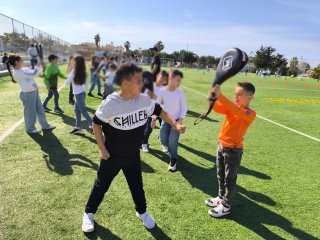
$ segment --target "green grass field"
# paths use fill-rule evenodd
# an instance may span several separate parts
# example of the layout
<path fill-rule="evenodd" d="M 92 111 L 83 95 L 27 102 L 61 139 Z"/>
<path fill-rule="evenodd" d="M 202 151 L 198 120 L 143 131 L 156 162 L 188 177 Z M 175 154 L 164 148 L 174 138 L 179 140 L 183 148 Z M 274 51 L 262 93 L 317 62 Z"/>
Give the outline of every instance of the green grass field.
<path fill-rule="evenodd" d="M 73 128 L 75 117 L 72 106 L 68 104 L 68 87 L 64 87 L 60 93 L 60 104 L 65 113 L 61 115 L 47 114 L 48 121 L 58 127 L 54 131 L 35 136 L 26 134 L 22 123 L 16 130 L 0 143 L 0 239 L 181 239 L 320 239 L 319 161 L 320 151 L 320 84 L 314 80 L 282 79 L 271 76 L 263 79 L 253 74 L 245 75 L 239 74 L 224 84 L 221 90 L 230 98 L 236 82 L 245 80 L 254 83 L 256 87 L 256 94 L 251 106 L 259 115 L 245 136 L 245 148 L 238 178 L 238 191 L 230 215 L 221 219 L 213 219 L 207 214 L 208 208 L 204 204 L 205 199 L 217 193 L 217 182 L 215 172 L 215 159 L 217 136 L 223 119 L 222 115 L 211 113 L 208 119 L 195 127 L 193 123 L 196 117 L 207 110 L 207 103 L 204 97 L 210 87 L 215 72 L 184 70 L 185 77 L 181 86 L 187 96 L 189 110 L 185 122 L 188 131 L 180 137 L 178 172 L 172 173 L 167 172 L 168 156 L 163 154 L 157 139 L 159 129 L 154 130 L 150 138 L 152 151 L 148 154 L 142 153 L 144 186 L 148 203 L 148 210 L 157 222 L 157 229 L 147 231 L 136 217 L 129 189 L 122 173 L 117 176 L 99 209 L 95 217 L 96 229 L 92 234 L 82 234 L 81 227 L 84 207 L 90 192 L 99 162 L 98 149 L 92 135 L 86 132 L 78 136 L 73 136 L 68 133 Z M 18 98 L 19 87 L 5 78 L 0 81 L 0 122 L 0 137 L 9 128 L 23 117 L 22 104 Z M 87 107 L 92 114 L 102 100 L 96 98 L 87 98 Z M 312 139 L 262 119 L 266 118 L 312 137 Z M 42 79 L 38 79 L 42 100 L 47 95 Z M 48 107 L 53 108 L 53 98 Z"/>

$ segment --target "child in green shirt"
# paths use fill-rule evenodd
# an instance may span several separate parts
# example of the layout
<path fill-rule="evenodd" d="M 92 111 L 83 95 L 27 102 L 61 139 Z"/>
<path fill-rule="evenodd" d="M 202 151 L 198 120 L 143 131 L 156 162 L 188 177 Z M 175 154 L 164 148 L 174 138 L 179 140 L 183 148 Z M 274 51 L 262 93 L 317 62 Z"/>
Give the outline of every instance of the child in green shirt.
<path fill-rule="evenodd" d="M 66 79 L 66 77 L 61 72 L 57 65 L 58 60 L 58 56 L 51 54 L 48 58 L 49 62 L 50 62 L 46 67 L 44 74 L 44 82 L 48 89 L 48 95 L 43 103 L 43 106 L 46 112 L 48 112 L 52 110 L 48 108 L 47 109 L 47 104 L 52 97 L 53 95 L 54 97 L 54 102 L 55 106 L 54 111 L 57 113 L 63 113 L 63 110 L 60 109 L 58 101 L 59 99 L 59 94 L 57 89 L 58 81 L 58 77 L 60 77 Z"/>

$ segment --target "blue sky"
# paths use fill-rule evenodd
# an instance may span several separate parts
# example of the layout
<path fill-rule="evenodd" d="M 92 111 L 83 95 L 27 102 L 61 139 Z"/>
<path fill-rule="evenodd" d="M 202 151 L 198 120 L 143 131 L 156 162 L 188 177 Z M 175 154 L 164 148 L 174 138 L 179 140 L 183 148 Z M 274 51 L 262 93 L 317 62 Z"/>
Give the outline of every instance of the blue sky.
<path fill-rule="evenodd" d="M 14 0 L 16 1 L 5 1 L 0 4 L 0 12 L 72 43 L 78 43 L 86 41 L 94 42 L 93 37 L 99 31 L 102 44 L 113 42 L 117 45 L 122 45 L 126 40 L 130 41 L 133 49 L 140 47 L 147 48 L 160 40 L 164 43 L 166 52 L 171 52 L 175 50 L 188 49 L 200 55 L 211 55 L 220 56 L 228 49 L 235 46 L 240 48 L 252 55 L 261 45 L 275 47 L 279 53 L 283 54 L 289 59 L 294 56 L 302 57 L 313 65 L 320 64 L 320 20 L 318 16 L 320 12 L 320 0 L 262 0 L 186 1 L 150 1 L 145 0 L 125 1 L 104 1 L 100 0 L 90 1 L 64 1 L 60 0 L 52 1 L 37 0 L 33 1 Z"/>

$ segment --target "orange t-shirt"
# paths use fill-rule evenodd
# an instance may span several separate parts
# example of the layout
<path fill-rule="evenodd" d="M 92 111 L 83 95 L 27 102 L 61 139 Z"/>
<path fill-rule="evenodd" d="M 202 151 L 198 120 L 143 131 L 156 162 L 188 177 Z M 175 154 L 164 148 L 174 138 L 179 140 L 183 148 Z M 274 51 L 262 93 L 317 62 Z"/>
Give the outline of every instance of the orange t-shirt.
<path fill-rule="evenodd" d="M 244 108 L 239 106 L 227 99 L 224 95 L 220 94 L 217 98 L 221 105 L 215 102 L 213 108 L 217 113 L 226 114 L 226 118 L 224 120 L 220 133 L 218 137 L 220 144 L 225 147 L 232 147 L 243 148 L 243 138 L 247 130 L 250 125 L 254 120 L 256 116 L 256 112 L 249 108 Z"/>

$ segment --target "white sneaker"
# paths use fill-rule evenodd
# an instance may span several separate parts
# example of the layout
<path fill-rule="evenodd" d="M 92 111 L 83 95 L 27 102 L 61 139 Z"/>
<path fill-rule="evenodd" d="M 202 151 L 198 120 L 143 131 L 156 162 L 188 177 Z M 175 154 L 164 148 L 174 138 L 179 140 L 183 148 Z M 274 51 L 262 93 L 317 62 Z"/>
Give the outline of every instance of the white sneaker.
<path fill-rule="evenodd" d="M 77 134 L 82 132 L 82 129 L 80 128 L 75 128 L 69 133 L 72 134 Z"/>
<path fill-rule="evenodd" d="M 176 169 L 177 161 L 170 161 L 168 168 L 168 172 L 169 171 L 173 172 L 176 171 Z"/>
<path fill-rule="evenodd" d="M 147 211 L 143 214 L 138 214 L 140 213 L 136 212 L 136 216 L 143 222 L 144 226 L 148 229 L 153 229 L 155 227 L 155 223 L 154 219 L 150 216 L 148 212 Z"/>
<path fill-rule="evenodd" d="M 219 204 L 217 207 L 209 209 L 208 214 L 213 217 L 222 217 L 222 216 L 230 214 L 230 207 L 227 207 L 222 204 Z"/>
<path fill-rule="evenodd" d="M 164 153 L 168 153 L 169 151 L 168 152 L 168 147 L 164 145 L 162 145 L 162 150 Z"/>
<path fill-rule="evenodd" d="M 205 200 L 205 204 L 210 207 L 217 207 L 220 203 L 221 205 L 222 199 L 218 196 L 214 198 L 213 197 L 209 199 Z"/>
<path fill-rule="evenodd" d="M 82 231 L 86 233 L 93 232 L 94 230 L 94 214 L 92 213 L 84 213 L 82 228 Z"/>
<path fill-rule="evenodd" d="M 38 129 L 34 129 L 36 130 L 33 130 L 27 133 L 32 134 L 37 134 L 41 132 L 42 131 Z"/>
<path fill-rule="evenodd" d="M 141 147 L 142 147 L 142 151 L 146 153 L 150 153 L 149 152 L 148 144 L 142 144 Z"/>
<path fill-rule="evenodd" d="M 44 130 L 52 130 L 56 128 L 56 126 L 49 124 L 48 123 L 48 127 L 43 129 Z"/>

